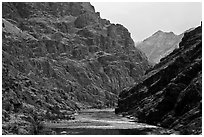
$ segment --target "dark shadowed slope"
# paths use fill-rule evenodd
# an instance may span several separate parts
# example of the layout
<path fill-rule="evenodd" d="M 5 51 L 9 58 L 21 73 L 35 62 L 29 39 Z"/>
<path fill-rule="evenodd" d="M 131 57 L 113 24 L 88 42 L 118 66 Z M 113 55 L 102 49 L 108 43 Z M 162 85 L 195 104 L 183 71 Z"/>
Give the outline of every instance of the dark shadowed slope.
<path fill-rule="evenodd" d="M 153 69 L 149 70 L 140 83 L 129 89 L 123 91 L 119 96 L 118 104 L 118 108 L 115 109 L 116 113 L 122 113 L 134 116 L 138 121 L 161 126 L 168 128 L 172 128 L 181 131 L 182 134 L 201 134 L 202 130 L 202 27 L 200 26 L 195 29 L 184 34 L 184 36 L 179 44 L 179 48 L 175 50 L 169 55 L 162 59 L 159 64 L 156 64 Z"/>

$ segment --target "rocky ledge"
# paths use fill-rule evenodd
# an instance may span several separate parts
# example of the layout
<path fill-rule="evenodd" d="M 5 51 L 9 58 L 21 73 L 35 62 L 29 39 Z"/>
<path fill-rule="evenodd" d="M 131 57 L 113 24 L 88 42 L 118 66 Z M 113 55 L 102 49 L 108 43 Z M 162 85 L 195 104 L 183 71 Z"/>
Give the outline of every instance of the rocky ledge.
<path fill-rule="evenodd" d="M 200 26 L 190 32 L 186 32 L 179 45 L 179 48 L 175 50 L 169 55 L 162 59 L 160 63 L 156 65 L 151 69 L 148 70 L 144 76 L 142 81 L 131 88 L 127 89 L 120 93 L 118 102 L 118 106 L 115 110 L 116 113 L 121 113 L 124 115 L 129 115 L 135 118 L 136 121 L 160 126 L 180 131 L 181 134 L 201 134 L 202 130 L 202 26 Z"/>

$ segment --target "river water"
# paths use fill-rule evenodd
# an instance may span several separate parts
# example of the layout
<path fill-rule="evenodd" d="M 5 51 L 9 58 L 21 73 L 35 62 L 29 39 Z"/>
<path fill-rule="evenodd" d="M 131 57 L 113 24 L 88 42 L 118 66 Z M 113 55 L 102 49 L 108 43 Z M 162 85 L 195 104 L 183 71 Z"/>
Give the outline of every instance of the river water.
<path fill-rule="evenodd" d="M 56 123 L 47 123 L 46 125 L 54 130 L 57 134 L 82 135 L 149 135 L 170 134 L 179 134 L 176 132 L 171 130 L 165 129 L 159 127 L 146 124 L 142 123 L 137 123 L 134 121 L 124 117 L 117 115 L 114 113 L 114 109 L 104 109 L 100 110 L 94 109 L 90 109 L 88 110 L 84 110 L 78 113 L 75 120 L 70 120 L 68 121 L 62 120 Z"/>

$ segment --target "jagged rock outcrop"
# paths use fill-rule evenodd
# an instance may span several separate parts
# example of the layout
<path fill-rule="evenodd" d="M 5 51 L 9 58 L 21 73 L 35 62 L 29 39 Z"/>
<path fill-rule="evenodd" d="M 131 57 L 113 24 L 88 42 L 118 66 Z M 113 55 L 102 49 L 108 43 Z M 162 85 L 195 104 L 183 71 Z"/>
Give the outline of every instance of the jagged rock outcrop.
<path fill-rule="evenodd" d="M 148 58 L 149 61 L 153 64 L 159 63 L 160 59 L 170 54 L 174 49 L 178 48 L 180 42 L 183 36 L 183 33 L 179 35 L 177 35 L 172 32 L 164 32 L 160 30 L 159 30 L 151 36 L 136 45 L 141 51 L 145 53 Z"/>
<path fill-rule="evenodd" d="M 32 113 L 37 116 L 39 115 L 45 119 L 55 119 L 60 118 L 71 119 L 70 113 L 78 109 L 92 107 L 98 108 L 103 107 L 113 107 L 117 101 L 117 96 L 122 89 L 133 84 L 139 80 L 149 66 L 145 55 L 136 49 L 128 31 L 124 26 L 117 24 L 111 24 L 108 20 L 100 18 L 100 14 L 95 12 L 94 7 L 89 3 L 83 3 L 79 2 L 75 3 L 19 3 L 2 3 L 2 24 L 3 29 L 2 50 L 2 55 L 3 77 L 2 81 L 3 113 L 3 134 L 13 133 L 20 134 L 25 128 L 35 128 L 29 133 L 36 134 L 36 126 L 31 124 L 32 120 L 28 120 Z M 10 123 L 14 122 L 15 116 L 20 121 L 17 121 L 18 126 L 13 127 Z M 27 122 L 27 124 L 22 124 L 22 122 Z M 26 129 L 25 134 L 29 131 Z M 69 112 L 68 114 L 61 112 Z"/>
<path fill-rule="evenodd" d="M 185 33 L 184 36 L 179 44 L 179 48 L 174 50 L 174 51 L 164 58 L 162 58 L 159 64 L 155 65 L 152 69 L 148 70 L 146 75 L 144 75 L 143 80 L 130 89 L 127 89 L 120 93 L 118 102 L 118 106 L 115 111 L 117 113 L 122 113 L 125 115 L 132 115 L 138 121 L 161 126 L 167 128 L 178 130 L 183 134 L 201 134 L 202 130 L 202 30 L 201 25 L 195 29 L 191 31 Z"/>

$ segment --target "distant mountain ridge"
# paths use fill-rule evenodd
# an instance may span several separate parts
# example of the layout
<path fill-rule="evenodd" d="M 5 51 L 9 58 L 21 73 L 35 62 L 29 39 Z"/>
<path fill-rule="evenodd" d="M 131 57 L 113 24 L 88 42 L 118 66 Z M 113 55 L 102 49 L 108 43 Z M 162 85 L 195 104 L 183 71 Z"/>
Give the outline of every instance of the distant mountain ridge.
<path fill-rule="evenodd" d="M 161 58 L 162 58 L 166 56 L 172 52 L 175 49 L 179 47 L 179 45 L 178 45 L 181 40 L 183 36 L 183 33 L 179 35 L 177 35 L 172 32 L 164 32 L 160 30 L 156 32 L 151 36 L 142 41 L 143 42 L 137 43 L 136 47 L 140 49 L 141 51 L 145 53 L 148 58 L 148 61 L 149 59 L 150 63 L 155 64 L 159 62 Z"/>

